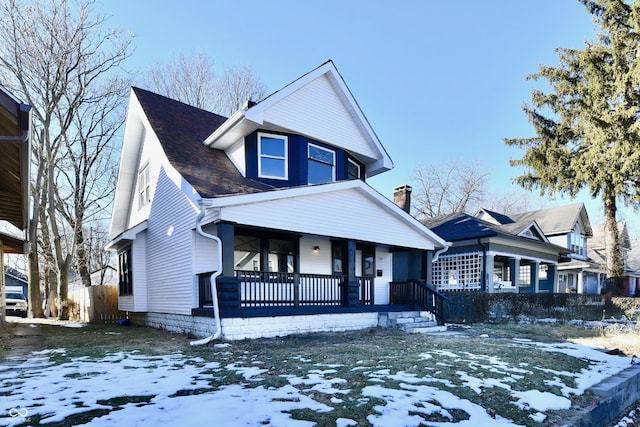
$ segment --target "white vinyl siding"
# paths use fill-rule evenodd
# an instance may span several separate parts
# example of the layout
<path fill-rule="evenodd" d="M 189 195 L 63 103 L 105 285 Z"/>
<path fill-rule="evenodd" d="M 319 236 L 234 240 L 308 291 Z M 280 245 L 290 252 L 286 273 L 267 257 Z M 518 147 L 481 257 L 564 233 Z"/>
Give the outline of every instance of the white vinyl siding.
<path fill-rule="evenodd" d="M 338 237 L 413 248 L 433 249 L 434 245 L 433 240 L 418 232 L 400 219 L 371 200 L 354 188 L 343 190 L 255 203 L 238 205 L 221 208 L 220 220 L 232 221 L 242 224 L 320 235 Z"/>
<path fill-rule="evenodd" d="M 206 238 L 202 236 L 194 230 L 193 232 L 194 250 L 194 274 L 207 273 L 217 271 L 218 267 L 217 244 L 213 239 Z M 215 235 L 215 227 L 213 226 L 203 228 L 205 233 Z"/>
<path fill-rule="evenodd" d="M 347 108 L 346 103 L 341 100 L 327 76 L 321 76 L 264 111 L 264 122 L 277 123 L 284 128 L 290 129 L 300 134 L 313 135 L 314 139 L 329 142 L 350 152 L 357 153 L 375 160 L 379 155 L 372 147 L 368 137 L 355 121 L 350 107 Z"/>
<path fill-rule="evenodd" d="M 120 311 L 142 312 L 147 311 L 147 273 L 146 250 L 146 231 L 142 231 L 136 235 L 135 239 L 132 243 L 131 250 L 131 261 L 132 275 L 133 295 L 119 296 L 118 301 L 118 307 Z"/>
<path fill-rule="evenodd" d="M 148 300 L 148 311 L 155 312 L 181 314 L 190 314 L 195 302 L 193 262 L 193 233 L 197 211 L 185 194 L 162 169 L 158 179 L 154 200 L 154 205 L 148 220 L 147 264 Z"/>

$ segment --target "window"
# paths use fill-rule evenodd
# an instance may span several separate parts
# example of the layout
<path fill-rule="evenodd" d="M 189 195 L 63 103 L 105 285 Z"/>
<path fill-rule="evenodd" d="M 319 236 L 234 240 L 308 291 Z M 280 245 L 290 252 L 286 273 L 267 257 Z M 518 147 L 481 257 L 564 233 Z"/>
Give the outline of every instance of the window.
<path fill-rule="evenodd" d="M 519 285 L 522 287 L 526 287 L 531 286 L 531 265 L 522 265 L 520 266 L 519 275 Z"/>
<path fill-rule="evenodd" d="M 308 150 L 308 184 L 320 184 L 335 181 L 335 152 L 309 143 Z"/>
<path fill-rule="evenodd" d="M 258 134 L 258 174 L 260 178 L 288 179 L 287 152 L 288 140 L 286 136 L 263 134 Z"/>
<path fill-rule="evenodd" d="M 332 242 L 332 273 L 335 275 L 341 275 L 346 273 L 343 266 L 345 264 L 344 260 L 344 256 L 346 251 L 343 244 L 338 242 Z"/>
<path fill-rule="evenodd" d="M 127 249 L 119 253 L 119 295 L 123 296 L 128 295 L 132 295 L 133 291 L 132 284 L 132 276 L 131 253 L 131 248 L 127 248 Z"/>
<path fill-rule="evenodd" d="M 347 177 L 349 180 L 360 179 L 360 165 L 358 164 L 354 161 L 350 159 L 348 159 L 347 172 Z"/>
<path fill-rule="evenodd" d="M 149 164 L 143 167 L 138 176 L 138 181 L 139 203 L 139 209 L 151 202 L 150 191 L 150 179 Z"/>
<path fill-rule="evenodd" d="M 587 253 L 587 245 L 586 238 L 581 234 L 577 231 L 574 231 L 568 235 L 569 242 L 569 246 L 568 248 L 576 254 L 582 257 L 586 257 Z"/>

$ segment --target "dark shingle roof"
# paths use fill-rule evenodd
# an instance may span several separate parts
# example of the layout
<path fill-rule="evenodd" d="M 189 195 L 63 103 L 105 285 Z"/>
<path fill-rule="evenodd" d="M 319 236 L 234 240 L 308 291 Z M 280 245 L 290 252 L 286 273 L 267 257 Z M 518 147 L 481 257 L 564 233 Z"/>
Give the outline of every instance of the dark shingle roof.
<path fill-rule="evenodd" d="M 134 87 L 133 90 L 144 111 L 170 162 L 177 170 L 196 190 L 203 197 L 213 197 L 225 195 L 253 193 L 273 189 L 268 185 L 243 177 L 227 156 L 224 151 L 206 147 L 202 142 L 216 129 L 226 121 L 225 117 L 182 103 L 146 90 Z"/>
<path fill-rule="evenodd" d="M 497 226 L 465 213 L 454 213 L 433 218 L 429 218 L 422 221 L 427 227 L 445 240 L 450 241 L 454 241 L 494 236 L 498 235 Z"/>

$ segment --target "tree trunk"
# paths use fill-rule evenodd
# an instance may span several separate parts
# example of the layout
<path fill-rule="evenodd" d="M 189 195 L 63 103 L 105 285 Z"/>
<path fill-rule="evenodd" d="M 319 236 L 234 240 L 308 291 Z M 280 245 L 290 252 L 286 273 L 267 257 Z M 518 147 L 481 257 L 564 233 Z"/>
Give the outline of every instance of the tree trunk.
<path fill-rule="evenodd" d="M 616 215 L 617 210 L 615 197 L 611 196 L 605 198 L 604 203 L 604 224 L 605 242 L 606 268 L 607 280 L 615 286 L 610 290 L 617 294 L 621 293 L 622 289 L 622 280 L 624 271 L 622 254 L 620 246 Z"/>
<path fill-rule="evenodd" d="M 39 268 L 38 255 L 36 251 L 30 251 L 28 255 L 28 267 L 29 271 L 28 284 L 28 289 L 29 297 L 28 295 L 29 310 L 33 318 L 44 318 L 43 306 L 42 301 L 40 287 L 40 273 Z"/>
<path fill-rule="evenodd" d="M 85 240 L 84 233 L 81 225 L 77 225 L 76 244 L 76 252 L 78 267 L 78 271 L 84 286 L 87 287 L 91 286 L 91 273 L 89 267 L 88 252 L 86 247 L 87 243 Z"/>
<path fill-rule="evenodd" d="M 59 293 L 60 307 L 59 316 L 60 320 L 69 320 L 70 316 L 70 309 L 68 299 L 68 281 L 69 273 L 70 255 L 67 255 L 63 262 L 59 266 Z"/>

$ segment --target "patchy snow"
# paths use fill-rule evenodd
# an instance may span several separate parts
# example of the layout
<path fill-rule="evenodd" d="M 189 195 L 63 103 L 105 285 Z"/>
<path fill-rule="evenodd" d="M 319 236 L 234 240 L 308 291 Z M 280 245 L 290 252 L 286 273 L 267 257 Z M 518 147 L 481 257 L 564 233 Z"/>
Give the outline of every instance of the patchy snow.
<path fill-rule="evenodd" d="M 33 352 L 28 360 L 17 364 L 0 365 L 0 425 L 24 424 L 26 417 L 39 415 L 41 424 L 60 422 L 71 416 L 94 411 L 94 416 L 85 426 L 107 426 L 180 425 L 185 427 L 207 425 L 266 425 L 287 427 L 314 426 L 313 422 L 295 419 L 290 411 L 303 410 L 315 412 L 318 419 L 340 407 L 348 400 L 363 405 L 376 402 L 366 420 L 376 427 L 441 426 L 454 424 L 455 414 L 465 413 L 467 419 L 455 420 L 456 426 L 513 425 L 510 421 L 456 394 L 456 390 L 469 389 L 478 394 L 488 389 L 499 388 L 507 391 L 518 408 L 530 410 L 532 421 L 543 422 L 546 418 L 545 411 L 570 408 L 570 395 L 583 393 L 589 387 L 629 366 L 629 358 L 608 355 L 595 349 L 575 344 L 550 344 L 518 339 L 513 345 L 534 347 L 549 352 L 560 352 L 588 362 L 588 368 L 575 372 L 546 371 L 555 377 L 546 383 L 558 388 L 560 394 L 530 390 L 516 390 L 516 381 L 526 375 L 535 375 L 536 367 L 523 363 L 512 366 L 499 358 L 478 354 L 438 350 L 418 355 L 423 364 L 421 373 L 389 369 L 380 361 L 367 366 L 360 360 L 358 369 L 369 381 L 360 391 L 339 376 L 342 365 L 316 364 L 293 374 L 278 375 L 277 387 L 266 382 L 273 369 L 258 356 L 244 357 L 222 364 L 178 353 L 159 356 L 148 356 L 133 352 L 113 353 L 99 359 L 81 357 L 57 364 L 50 358 L 64 355 L 64 349 Z M 436 359 L 466 364 L 468 369 L 456 369 L 456 379 L 437 378 Z M 238 374 L 242 383 L 212 387 L 212 379 L 230 373 Z M 336 427 L 358 425 L 355 420 L 337 417 Z M 299 360 L 302 365 L 310 360 L 293 355 L 289 360 Z M 225 348 L 231 344 L 216 344 L 216 348 Z M 482 376 L 481 372 L 490 372 L 492 377 Z"/>

